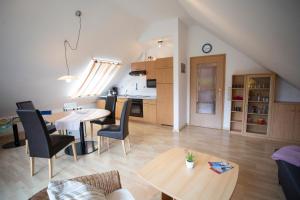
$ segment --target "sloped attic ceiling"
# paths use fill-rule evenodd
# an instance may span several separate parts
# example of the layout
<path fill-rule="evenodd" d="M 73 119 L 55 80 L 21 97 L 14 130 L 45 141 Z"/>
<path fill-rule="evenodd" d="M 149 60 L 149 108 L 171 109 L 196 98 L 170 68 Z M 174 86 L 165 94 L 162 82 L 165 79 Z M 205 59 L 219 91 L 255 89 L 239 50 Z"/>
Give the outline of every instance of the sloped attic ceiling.
<path fill-rule="evenodd" d="M 225 0 L 179 0 L 180 3 L 195 20 L 204 27 L 228 43 L 242 51 L 261 65 L 278 74 L 283 78 L 300 89 L 300 61 L 299 57 L 300 49 L 300 39 L 299 35 L 300 29 L 300 0 L 294 0 Z"/>
<path fill-rule="evenodd" d="M 15 102 L 25 100 L 32 100 L 38 108 L 61 108 L 63 103 L 72 101 L 68 96 L 70 89 L 72 89 L 72 84 L 68 84 L 63 81 L 56 81 L 59 76 L 65 75 L 66 71 L 64 57 L 64 47 L 63 43 L 66 38 L 73 44 L 75 43 L 78 29 L 78 18 L 75 17 L 75 11 L 79 9 L 82 11 L 82 27 L 81 38 L 79 44 L 78 51 L 74 52 L 68 52 L 72 75 L 80 75 L 86 68 L 92 57 L 98 57 L 115 58 L 122 61 L 125 67 L 140 54 L 142 50 L 137 41 L 145 26 L 145 22 L 134 16 L 111 1 L 101 0 L 91 0 L 87 1 L 77 0 L 53 0 L 49 1 L 31 0 L 5 0 L 0 2 L 0 64 L 1 68 L 0 81 L 1 100 L 0 107 L 0 116 L 12 114 L 16 111 Z M 92 100 L 83 100 L 86 102 Z"/>
<path fill-rule="evenodd" d="M 69 92 L 72 88 L 72 84 L 66 84 L 65 82 L 55 80 L 60 76 L 65 75 L 66 71 L 65 67 L 63 42 L 66 38 L 74 45 L 78 26 L 78 20 L 73 13 L 78 9 L 82 11 L 82 32 L 78 50 L 74 52 L 68 52 L 72 75 L 79 75 L 84 71 L 92 57 L 98 57 L 115 58 L 122 61 L 124 67 L 119 73 L 114 80 L 120 80 L 131 62 L 137 59 L 144 50 L 138 41 L 145 28 L 151 23 L 159 20 L 177 17 L 184 19 L 186 23 L 191 23 L 192 19 L 177 1 L 171 0 L 125 0 L 91 0 L 87 1 L 79 0 L 53 0 L 49 1 L 31 0 L 1 0 L 0 5 L 0 64 L 1 68 L 0 81 L 1 102 L 0 107 L 0 116 L 15 114 L 15 102 L 25 100 L 32 100 L 38 108 L 61 108 L 63 103 L 71 101 L 68 97 Z M 84 102 L 91 102 L 91 100 L 84 100 Z M 112 81 L 110 86 L 116 81 Z"/>

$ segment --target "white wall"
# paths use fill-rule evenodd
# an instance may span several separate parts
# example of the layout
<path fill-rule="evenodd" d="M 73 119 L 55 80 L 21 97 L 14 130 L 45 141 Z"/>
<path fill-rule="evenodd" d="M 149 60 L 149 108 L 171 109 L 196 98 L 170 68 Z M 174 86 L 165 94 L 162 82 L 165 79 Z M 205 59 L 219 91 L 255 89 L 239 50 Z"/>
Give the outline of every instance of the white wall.
<path fill-rule="evenodd" d="M 276 83 L 276 95 L 275 100 L 279 102 L 300 102 L 300 90 L 293 86 L 283 79 L 279 77 L 278 76 Z"/>
<path fill-rule="evenodd" d="M 147 88 L 146 85 L 146 76 L 130 76 L 129 74 L 130 70 L 127 70 L 122 79 L 117 85 L 117 86 L 119 89 L 119 94 L 122 95 L 126 95 L 124 94 L 131 95 L 138 95 L 151 96 L 156 97 L 156 89 L 154 88 Z M 136 87 L 136 83 L 137 85 L 137 90 Z M 127 94 L 126 92 L 127 89 Z"/>
<path fill-rule="evenodd" d="M 231 105 L 229 88 L 231 87 L 232 83 L 232 75 L 235 74 L 252 73 L 256 73 L 267 72 L 267 70 L 242 53 L 219 39 L 212 34 L 207 31 L 199 26 L 191 26 L 188 30 L 188 48 L 187 52 L 188 58 L 195 56 L 207 55 L 208 54 L 203 54 L 201 49 L 203 44 L 207 42 L 211 43 L 213 47 L 212 52 L 208 55 L 215 54 L 226 54 L 225 86 L 224 111 L 223 129 L 229 129 L 230 125 L 230 111 Z M 189 112 L 190 96 L 189 88 L 190 80 L 190 76 L 189 73 L 187 78 L 188 84 L 188 121 L 190 116 Z M 188 66 L 189 69 L 189 63 Z"/>
<path fill-rule="evenodd" d="M 179 41 L 179 49 L 178 47 L 179 55 L 179 59 L 178 63 L 179 63 L 177 71 L 179 78 L 179 96 L 178 94 L 179 102 L 179 114 L 178 112 L 179 118 L 179 122 L 178 120 L 179 126 L 179 130 L 184 127 L 187 123 L 187 94 L 188 96 L 187 89 L 187 83 L 188 73 L 182 73 L 181 70 L 181 64 L 185 64 L 186 68 L 187 66 L 187 31 L 188 27 L 180 20 L 179 21 L 178 27 Z"/>

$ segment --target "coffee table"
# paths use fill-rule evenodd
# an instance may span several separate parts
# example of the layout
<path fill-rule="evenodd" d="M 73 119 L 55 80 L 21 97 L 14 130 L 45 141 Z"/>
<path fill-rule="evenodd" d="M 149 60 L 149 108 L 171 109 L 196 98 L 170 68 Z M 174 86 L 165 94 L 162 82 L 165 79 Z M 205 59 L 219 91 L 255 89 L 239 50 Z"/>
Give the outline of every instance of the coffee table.
<path fill-rule="evenodd" d="M 234 168 L 222 174 L 218 174 L 210 169 L 208 162 L 229 161 L 207 154 L 182 148 L 173 148 L 159 155 L 138 171 L 138 174 L 147 182 L 162 192 L 162 199 L 190 200 L 226 200 L 230 199 L 235 187 L 238 178 L 239 166 L 233 162 L 229 162 Z M 185 156 L 188 151 L 192 151 L 196 158 L 195 168 L 191 169 L 188 169 L 185 164 Z"/>

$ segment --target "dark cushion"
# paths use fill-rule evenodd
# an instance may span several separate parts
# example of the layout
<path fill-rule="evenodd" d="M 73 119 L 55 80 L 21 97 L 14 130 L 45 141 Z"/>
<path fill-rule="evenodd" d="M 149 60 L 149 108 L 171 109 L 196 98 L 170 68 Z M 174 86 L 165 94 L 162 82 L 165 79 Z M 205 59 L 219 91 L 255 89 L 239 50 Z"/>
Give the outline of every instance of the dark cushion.
<path fill-rule="evenodd" d="M 106 125 L 115 124 L 115 118 L 114 118 L 110 116 L 106 117 L 105 119 L 93 120 L 89 122 L 92 123 L 100 125 Z"/>
<path fill-rule="evenodd" d="M 296 166 L 281 160 L 277 160 L 276 162 L 278 166 L 278 175 L 279 181 L 282 187 L 284 192 L 287 199 L 288 200 L 299 200 L 300 198 L 300 167 L 298 167 Z"/>
<path fill-rule="evenodd" d="M 97 134 L 98 136 L 102 136 L 116 139 L 122 140 L 124 139 L 122 135 L 120 126 L 118 125 L 111 125 L 98 131 Z"/>
<path fill-rule="evenodd" d="M 51 154 L 54 154 L 50 156 L 52 156 L 58 152 L 64 148 L 72 142 L 75 141 L 75 137 L 74 136 L 64 135 L 50 135 L 51 144 L 51 148 L 52 150 Z"/>
<path fill-rule="evenodd" d="M 51 134 L 55 132 L 56 130 L 56 129 L 55 125 L 49 124 L 51 125 L 47 125 L 47 129 L 49 134 Z"/>

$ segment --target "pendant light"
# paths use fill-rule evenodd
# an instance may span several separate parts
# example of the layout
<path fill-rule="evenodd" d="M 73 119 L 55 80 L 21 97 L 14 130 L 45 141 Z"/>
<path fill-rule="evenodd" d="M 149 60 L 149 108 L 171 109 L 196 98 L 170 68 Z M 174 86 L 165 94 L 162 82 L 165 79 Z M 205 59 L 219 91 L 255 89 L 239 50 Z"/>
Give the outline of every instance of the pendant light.
<path fill-rule="evenodd" d="M 67 74 L 58 78 L 57 80 L 63 80 L 67 82 L 72 82 L 70 81 L 75 80 L 79 78 L 71 75 L 70 71 L 70 67 L 68 62 L 67 51 L 67 47 L 71 48 L 70 49 L 70 50 L 75 51 L 77 50 L 79 42 L 81 30 L 81 16 L 82 14 L 80 10 L 77 10 L 75 13 L 75 17 L 76 15 L 79 19 L 79 26 L 77 39 L 75 47 L 72 47 L 69 41 L 67 40 L 64 41 L 64 52 L 65 62 L 67 70 Z"/>

